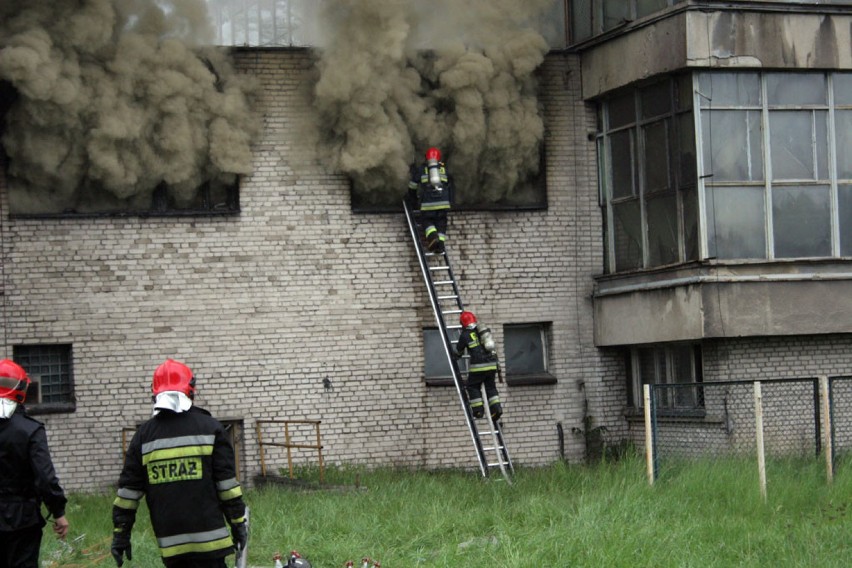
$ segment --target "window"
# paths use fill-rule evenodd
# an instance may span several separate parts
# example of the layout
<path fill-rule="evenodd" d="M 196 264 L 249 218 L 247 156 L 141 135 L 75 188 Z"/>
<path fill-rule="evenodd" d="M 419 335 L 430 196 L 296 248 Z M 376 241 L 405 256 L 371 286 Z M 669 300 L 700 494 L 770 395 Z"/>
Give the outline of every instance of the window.
<path fill-rule="evenodd" d="M 849 133 L 852 126 L 852 98 L 849 94 L 852 74 L 842 73 L 714 72 L 697 74 L 703 176 L 702 181 L 706 214 L 707 256 L 723 259 L 778 259 L 835 257 L 852 255 L 852 217 L 850 213 L 849 189 L 852 182 L 852 140 Z"/>
<path fill-rule="evenodd" d="M 598 150 L 600 193 L 605 232 L 606 272 L 615 273 L 671 265 L 703 258 L 760 260 L 852 257 L 852 94 L 852 73 L 702 72 L 616 93 L 599 103 Z"/>
<path fill-rule="evenodd" d="M 454 384 L 452 372 L 446 353 L 440 332 L 437 328 L 427 328 L 423 330 L 424 352 L 424 372 L 427 384 L 439 385 L 450 384 Z"/>
<path fill-rule="evenodd" d="M 142 191 L 121 200 L 105 190 L 92 187 L 81 189 L 71 196 L 58 195 L 50 190 L 28 187 L 20 189 L 9 187 L 9 202 L 11 216 L 18 218 L 34 218 L 80 216 L 194 216 L 231 215 L 239 212 L 239 181 L 237 177 L 233 183 L 207 182 L 189 192 L 186 187 L 174 188 L 161 184 L 151 191 Z"/>
<path fill-rule="evenodd" d="M 76 399 L 74 393 L 71 345 L 17 345 L 13 347 L 13 359 L 26 370 L 32 382 L 28 391 L 26 404 L 28 411 L 34 414 L 57 412 L 74 412 Z"/>
<path fill-rule="evenodd" d="M 532 384 L 550 384 L 556 382 L 556 378 L 548 373 L 548 355 L 549 323 L 537 323 L 535 324 L 514 324 L 504 326 L 504 358 L 503 365 L 505 369 L 506 380 L 509 385 Z"/>
<path fill-rule="evenodd" d="M 685 0 L 570 0 L 570 7 L 572 43 L 579 42 L 617 27 L 633 20 L 638 19 L 680 3 Z"/>
<path fill-rule="evenodd" d="M 626 365 L 627 370 L 628 404 L 637 410 L 643 407 L 643 384 L 688 384 L 701 383 L 703 379 L 702 370 L 702 362 L 700 346 L 696 344 L 672 344 L 633 348 L 628 351 Z M 697 387 L 677 387 L 657 390 L 656 408 L 674 413 L 691 414 L 703 411 L 704 403 L 702 390 Z"/>
<path fill-rule="evenodd" d="M 600 103 L 598 149 L 602 203 L 604 210 L 608 272 L 618 272 L 672 264 L 698 258 L 698 205 L 691 80 L 689 76 L 678 77 L 621 92 Z"/>

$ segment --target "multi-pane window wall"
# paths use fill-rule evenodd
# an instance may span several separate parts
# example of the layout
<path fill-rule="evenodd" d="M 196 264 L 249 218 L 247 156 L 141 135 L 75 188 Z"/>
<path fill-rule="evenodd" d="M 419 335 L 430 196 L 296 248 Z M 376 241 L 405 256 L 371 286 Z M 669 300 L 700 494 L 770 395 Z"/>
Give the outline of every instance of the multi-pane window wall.
<path fill-rule="evenodd" d="M 573 44 L 618 27 L 626 23 L 683 2 L 685 0 L 569 0 L 570 4 L 571 40 Z"/>
<path fill-rule="evenodd" d="M 852 256 L 852 91 L 852 74 L 846 73 L 700 73 L 696 78 L 700 115 L 707 256 L 723 259 L 780 259 Z"/>
<path fill-rule="evenodd" d="M 690 77 L 685 75 L 623 92 L 602 104 L 599 119 L 598 149 L 602 202 L 606 224 L 607 264 L 609 273 L 684 262 L 698 258 L 698 210 L 692 87 Z"/>
<path fill-rule="evenodd" d="M 599 174 L 605 225 L 606 271 L 613 273 L 680 263 L 695 259 L 750 260 L 852 257 L 852 73 L 704 72 L 671 78 L 652 85 L 632 88 L 608 98 L 600 104 L 598 144 Z"/>

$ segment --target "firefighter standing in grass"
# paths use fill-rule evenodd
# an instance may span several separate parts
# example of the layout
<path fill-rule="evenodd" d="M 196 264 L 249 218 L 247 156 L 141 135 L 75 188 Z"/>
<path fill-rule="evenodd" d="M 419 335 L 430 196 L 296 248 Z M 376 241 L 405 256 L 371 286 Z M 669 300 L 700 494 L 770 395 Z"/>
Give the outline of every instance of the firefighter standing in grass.
<path fill-rule="evenodd" d="M 502 415 L 502 409 L 495 381 L 498 365 L 498 360 L 495 351 L 487 349 L 483 342 L 475 315 L 469 311 L 463 311 L 460 315 L 460 322 L 462 329 L 456 347 L 456 357 L 461 357 L 465 351 L 469 352 L 469 364 L 467 381 L 465 385 L 470 405 L 474 418 L 482 418 L 484 414 L 484 403 L 482 398 L 481 385 L 485 384 L 485 389 L 492 420 L 497 421 Z"/>
<path fill-rule="evenodd" d="M 153 377 L 154 416 L 139 427 L 129 444 L 112 512 L 114 531 L 111 552 L 120 568 L 125 558 L 132 559 L 131 532 L 141 498 L 145 496 L 163 562 L 167 568 L 226 568 L 225 557 L 244 548 L 247 542 L 246 508 L 236 476 L 234 451 L 222 425 L 205 410 L 193 405 L 195 380 L 189 367 L 170 358 L 157 368 Z"/>
<path fill-rule="evenodd" d="M 441 160 L 441 153 L 438 148 L 432 147 L 427 150 L 425 163 L 418 168 L 412 167 L 409 188 L 410 194 L 419 199 L 422 224 L 424 228 L 424 236 L 429 250 L 433 252 L 443 252 L 446 240 L 447 220 L 447 214 L 451 207 L 451 187 L 445 164 Z"/>
<path fill-rule="evenodd" d="M 0 544 L 0 568 L 37 568 L 43 528 L 46 522 L 42 515 L 41 504 L 45 505 L 53 520 L 53 530 L 60 539 L 65 539 L 69 525 L 64 515 L 67 501 L 54 469 L 43 424 L 29 417 L 23 407 L 30 380 L 24 369 L 12 361 L 5 359 L 0 361 Z"/>

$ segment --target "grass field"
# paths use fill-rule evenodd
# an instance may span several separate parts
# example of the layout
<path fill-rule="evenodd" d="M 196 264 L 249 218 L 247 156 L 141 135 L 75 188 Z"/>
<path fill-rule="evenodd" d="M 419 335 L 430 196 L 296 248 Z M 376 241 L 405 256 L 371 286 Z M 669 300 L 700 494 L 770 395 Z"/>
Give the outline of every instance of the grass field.
<path fill-rule="evenodd" d="M 617 462 L 580 466 L 558 463 L 545 468 L 518 470 L 512 485 L 500 480 L 484 480 L 471 471 L 409 472 L 383 470 L 327 469 L 325 487 L 319 491 L 269 485 L 245 492 L 252 519 L 249 565 L 272 568 L 274 552 L 296 549 L 317 568 L 342 568 L 349 559 L 359 568 L 362 556 L 378 560 L 383 568 L 441 567 L 465 568 L 662 567 L 847 567 L 852 565 L 852 466 L 838 467 L 833 484 L 827 484 L 821 460 L 769 463 L 767 501 L 760 494 L 756 464 L 749 461 L 713 461 L 666 468 L 666 476 L 651 486 L 646 479 L 644 461 L 632 457 Z M 67 514 L 71 527 L 68 540 L 74 550 L 61 546 L 46 528 L 42 551 L 42 568 L 116 566 L 109 554 L 112 495 L 71 495 Z M 154 568 L 161 566 L 146 511 L 142 506 L 133 535 L 133 560 L 124 567 Z M 305 471 L 299 476 L 309 481 L 317 472 Z"/>

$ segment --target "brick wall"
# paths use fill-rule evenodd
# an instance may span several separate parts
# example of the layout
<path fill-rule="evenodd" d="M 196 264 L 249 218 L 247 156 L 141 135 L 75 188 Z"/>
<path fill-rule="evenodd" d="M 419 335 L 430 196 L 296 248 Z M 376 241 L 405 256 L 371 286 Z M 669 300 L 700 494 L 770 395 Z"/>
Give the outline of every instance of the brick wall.
<path fill-rule="evenodd" d="M 154 368 L 168 356 L 187 362 L 198 376 L 198 403 L 219 418 L 243 420 L 246 429 L 243 464 L 249 478 L 260 472 L 260 459 L 254 426 L 257 419 L 320 419 L 326 462 L 412 467 L 476 467 L 476 458 L 454 388 L 423 386 L 422 328 L 434 325 L 402 214 L 352 215 L 346 178 L 326 169 L 311 152 L 310 111 L 311 53 L 301 50 L 237 51 L 237 67 L 258 79 L 264 130 L 253 146 L 255 171 L 241 185 L 241 215 L 227 218 L 199 218 L 16 220 L 5 223 L 2 242 L 6 292 L 5 351 L 20 343 L 73 343 L 77 412 L 43 417 L 60 477 L 69 490 L 97 490 L 115 483 L 121 464 L 121 430 L 149 417 L 149 382 Z M 568 432 L 582 424 L 585 392 L 595 392 L 602 366 L 592 342 L 591 275 L 600 271 L 602 253 L 594 173 L 594 146 L 585 136 L 594 126 L 592 110 L 579 100 L 579 64 L 573 56 L 551 54 L 542 70 L 542 97 L 547 127 L 548 210 L 511 213 L 457 213 L 450 216 L 450 250 L 464 299 L 495 331 L 500 342 L 503 324 L 552 321 L 550 370 L 559 380 L 554 386 L 500 386 L 506 409 L 504 434 L 515 464 L 546 464 L 564 454 L 574 462 L 584 458 L 583 439 L 569 434 L 560 449 L 557 422 Z M 316 453 L 304 450 L 296 454 L 311 462 Z M 607 395 L 594 394 L 600 405 L 609 404 Z M 331 379 L 332 389 L 323 388 L 323 378 Z"/>

